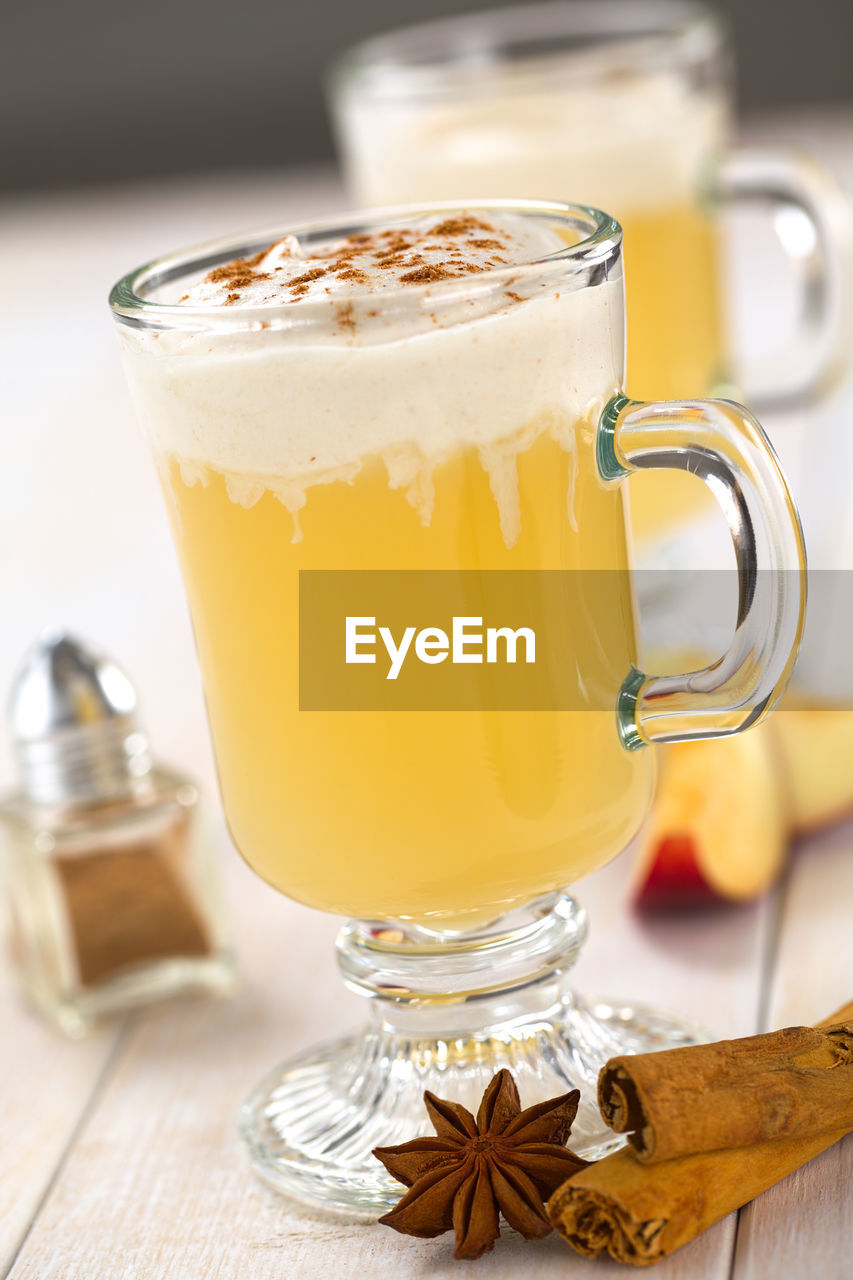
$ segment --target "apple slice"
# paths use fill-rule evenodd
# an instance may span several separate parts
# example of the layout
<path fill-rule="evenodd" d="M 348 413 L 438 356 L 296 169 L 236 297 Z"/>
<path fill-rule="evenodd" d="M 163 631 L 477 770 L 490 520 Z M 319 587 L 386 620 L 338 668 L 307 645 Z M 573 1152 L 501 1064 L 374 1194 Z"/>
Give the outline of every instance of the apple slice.
<path fill-rule="evenodd" d="M 776 744 L 766 724 L 731 738 L 674 744 L 660 749 L 661 774 L 652 813 L 640 836 L 636 873 L 636 898 L 639 905 L 652 908 L 675 907 L 716 901 L 744 901 L 755 897 L 768 888 L 781 870 L 788 846 L 788 810 Z"/>
<path fill-rule="evenodd" d="M 769 723 L 776 737 L 787 776 L 792 825 L 796 835 L 806 834 L 853 813 L 853 712 L 833 710 L 785 710 L 775 714 Z"/>

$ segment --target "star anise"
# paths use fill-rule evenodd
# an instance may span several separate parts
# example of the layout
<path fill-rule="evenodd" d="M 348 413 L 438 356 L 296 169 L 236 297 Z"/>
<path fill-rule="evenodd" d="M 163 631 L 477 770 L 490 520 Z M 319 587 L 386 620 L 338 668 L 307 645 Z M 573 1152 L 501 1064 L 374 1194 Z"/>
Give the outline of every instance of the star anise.
<path fill-rule="evenodd" d="M 588 1163 L 565 1148 L 577 1110 L 579 1090 L 521 1110 L 518 1090 L 510 1072 L 504 1068 L 492 1079 L 485 1092 L 475 1120 L 465 1106 L 440 1099 L 428 1091 L 424 1094 L 425 1106 L 438 1136 L 415 1139 L 403 1145 L 377 1148 L 373 1152 L 394 1178 L 411 1188 L 396 1207 L 378 1220 L 407 1235 L 433 1237 L 453 1228 L 456 1235 L 456 1259 L 475 1259 L 491 1249 L 499 1234 L 499 1214 L 527 1240 L 544 1237 L 552 1229 L 543 1203 L 559 1186 Z"/>

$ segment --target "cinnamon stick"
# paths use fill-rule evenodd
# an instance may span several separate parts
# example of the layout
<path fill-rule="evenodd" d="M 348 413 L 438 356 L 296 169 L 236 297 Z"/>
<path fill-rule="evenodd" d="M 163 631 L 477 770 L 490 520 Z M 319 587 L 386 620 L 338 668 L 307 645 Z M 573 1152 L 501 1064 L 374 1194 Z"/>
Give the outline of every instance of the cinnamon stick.
<path fill-rule="evenodd" d="M 565 1183 L 550 1199 L 546 1208 L 551 1222 L 577 1252 L 592 1259 L 606 1252 L 616 1261 L 643 1267 L 661 1260 L 733 1211 L 741 1207 L 844 1136 L 843 1130 L 806 1139 L 790 1138 L 769 1141 L 750 1148 L 716 1151 L 678 1158 L 650 1166 L 641 1164 L 631 1149 L 626 1147 L 583 1170 Z"/>
<path fill-rule="evenodd" d="M 773 1138 L 815 1135 L 853 1127 L 853 1018 L 830 1025 L 791 1027 L 765 1035 L 611 1059 L 600 1073 L 598 1095 L 601 1113 L 607 1124 L 617 1132 L 628 1132 L 628 1140 L 641 1161 L 651 1163 L 722 1148 L 752 1146 Z"/>
<path fill-rule="evenodd" d="M 641 1163 L 635 1150 L 629 1146 L 579 1172 L 556 1191 L 547 1205 L 550 1220 L 576 1251 L 592 1259 L 607 1251 L 616 1261 L 642 1266 L 661 1260 L 729 1213 L 741 1207 L 853 1130 L 853 1067 L 842 1065 L 836 1068 L 803 1068 L 820 1072 L 821 1079 L 831 1079 L 834 1069 L 847 1084 L 841 1106 L 845 1119 L 836 1112 L 836 1127 L 765 1139 L 750 1145 L 691 1153 L 653 1163 Z M 819 1025 L 818 1029 L 853 1026 L 853 1002 Z M 698 1141 L 708 1140 L 704 1114 L 715 1106 L 706 1092 L 695 1128 Z M 690 1143 L 692 1130 L 689 1125 L 679 1139 L 683 1147 Z M 818 1124 L 825 1125 L 827 1109 L 818 1107 Z M 750 1066 L 746 1063 L 741 1085 L 748 1087 Z M 737 1121 L 743 1132 L 747 1128 L 739 1105 Z M 832 1088 L 838 1101 L 837 1083 L 833 1078 Z M 749 1043 L 763 1037 L 749 1037 Z"/>

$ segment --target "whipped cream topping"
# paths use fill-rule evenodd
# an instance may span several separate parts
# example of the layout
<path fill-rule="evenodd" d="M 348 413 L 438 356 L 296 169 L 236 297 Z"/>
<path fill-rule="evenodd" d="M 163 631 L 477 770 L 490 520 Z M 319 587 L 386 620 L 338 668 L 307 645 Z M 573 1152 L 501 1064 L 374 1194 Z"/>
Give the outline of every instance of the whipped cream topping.
<path fill-rule="evenodd" d="M 405 103 L 361 93 L 357 82 L 340 90 L 335 104 L 350 186 L 365 204 L 464 198 L 471 191 L 482 197 L 503 196 L 581 201 L 623 218 L 681 202 L 693 202 L 710 162 L 724 145 L 728 131 L 727 109 L 719 90 L 696 91 L 682 72 L 622 74 L 571 86 L 543 69 L 541 88 L 520 90 L 511 69 L 477 67 L 476 93 L 453 92 L 443 99 L 439 94 Z"/>
<path fill-rule="evenodd" d="M 181 297 L 193 304 L 223 305 L 239 320 L 239 307 L 298 305 L 304 298 L 328 298 L 330 311 L 347 317 L 331 327 L 314 321 L 285 330 L 260 322 L 247 310 L 245 323 L 223 332 L 119 328 L 124 362 L 135 403 L 156 457 L 164 467 L 176 459 L 185 484 L 207 483 L 213 471 L 224 475 L 230 499 L 248 508 L 270 492 L 294 515 L 294 541 L 301 539 L 299 515 L 315 485 L 352 481 L 371 459 L 383 462 L 391 489 L 402 489 L 425 525 L 432 518 L 434 469 L 460 449 L 475 449 L 488 476 L 506 543 L 511 547 L 520 532 L 516 458 L 543 432 L 557 439 L 568 453 L 575 453 L 578 423 L 593 421 L 621 381 L 625 361 L 620 273 L 580 289 L 569 276 L 506 275 L 505 257 L 516 266 L 566 246 L 556 231 L 537 218 L 475 214 L 456 217 L 451 231 L 436 217 L 385 227 L 353 245 L 353 238 L 316 247 L 308 258 L 288 236 L 254 259 L 219 268 Z M 468 294 L 490 279 L 497 284 L 477 306 Z M 411 296 L 412 307 L 398 308 L 408 284 L 425 286 Z M 397 288 L 393 306 L 383 309 L 383 290 Z M 438 304 L 449 292 L 459 303 L 448 311 Z M 356 289 L 364 295 L 359 308 L 347 300 Z M 436 270 L 435 283 L 420 277 Z"/>
<path fill-rule="evenodd" d="M 390 225 L 377 231 L 355 234 L 320 245 L 310 252 L 290 234 L 249 258 L 240 258 L 213 269 L 205 278 L 177 299 L 178 304 L 201 306 L 277 306 L 287 303 L 394 289 L 468 277 L 500 268 L 530 262 L 565 248 L 565 242 L 553 230 L 529 219 L 505 214 L 496 219 L 480 213 L 439 214 Z"/>

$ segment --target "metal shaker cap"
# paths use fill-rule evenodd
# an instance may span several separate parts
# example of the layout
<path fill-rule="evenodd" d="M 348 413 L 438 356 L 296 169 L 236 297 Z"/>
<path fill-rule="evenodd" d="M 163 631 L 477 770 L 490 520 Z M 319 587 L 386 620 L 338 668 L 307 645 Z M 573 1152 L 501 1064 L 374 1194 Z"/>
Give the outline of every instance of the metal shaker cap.
<path fill-rule="evenodd" d="M 117 799 L 144 789 L 151 765 L 147 741 L 135 723 L 137 704 L 135 690 L 127 677 L 110 658 L 70 635 L 58 632 L 46 635 L 28 651 L 13 682 L 9 707 L 10 722 L 24 791 L 34 803 L 71 805 Z"/>

